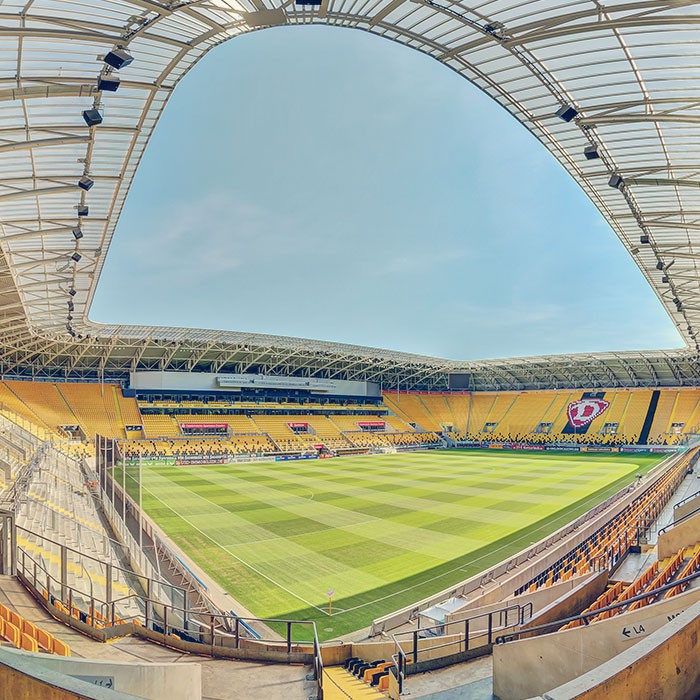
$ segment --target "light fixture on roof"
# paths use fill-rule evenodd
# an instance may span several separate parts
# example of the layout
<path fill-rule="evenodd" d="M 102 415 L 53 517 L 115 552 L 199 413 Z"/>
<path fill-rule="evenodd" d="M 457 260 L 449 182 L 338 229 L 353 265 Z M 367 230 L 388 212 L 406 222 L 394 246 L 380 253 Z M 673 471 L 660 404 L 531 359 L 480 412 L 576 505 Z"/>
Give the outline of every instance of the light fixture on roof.
<path fill-rule="evenodd" d="M 93 127 L 98 125 L 103 122 L 103 118 L 101 113 L 96 109 L 91 109 L 82 111 L 82 115 L 85 122 L 89 127 Z"/>
<path fill-rule="evenodd" d="M 669 283 L 669 279 L 665 274 L 663 277 L 662 275 L 662 280 L 661 280 L 663 284 L 667 284 Z"/>
<path fill-rule="evenodd" d="M 622 177 L 618 174 L 614 173 L 611 176 L 608 182 L 609 186 L 616 189 L 620 189 L 624 181 Z"/>
<path fill-rule="evenodd" d="M 69 322 L 73 320 L 73 318 L 72 314 L 68 314 L 67 318 Z"/>
<path fill-rule="evenodd" d="M 72 229 L 72 233 L 76 241 L 82 238 L 83 238 L 83 233 L 80 227 L 73 227 Z"/>
<path fill-rule="evenodd" d="M 649 236 L 646 234 L 644 234 L 640 236 L 640 243 L 643 244 L 649 244 Z"/>
<path fill-rule="evenodd" d="M 587 160 L 592 160 L 601 158 L 598 152 L 598 145 L 589 145 L 584 148 L 583 154 Z"/>
<path fill-rule="evenodd" d="M 82 257 L 76 250 L 71 256 L 72 260 L 73 260 L 77 263 L 78 262 L 82 259 Z"/>
<path fill-rule="evenodd" d="M 577 116 L 578 112 L 573 106 L 566 104 L 560 107 L 555 113 L 555 116 L 566 122 L 570 122 Z"/>
<path fill-rule="evenodd" d="M 82 189 L 86 191 L 90 190 L 94 184 L 94 180 L 89 177 L 85 175 L 85 176 L 81 177 L 78 182 L 78 186 Z"/>
<path fill-rule="evenodd" d="M 120 79 L 118 76 L 108 75 L 98 75 L 97 87 L 98 91 L 115 92 L 119 89 L 120 85 Z"/>
<path fill-rule="evenodd" d="M 89 207 L 86 205 L 78 205 L 77 208 L 77 212 L 78 216 L 87 217 L 89 213 Z"/>
<path fill-rule="evenodd" d="M 659 258 L 658 262 L 657 260 L 656 269 L 660 271 L 664 269 L 664 264 Z"/>
<path fill-rule="evenodd" d="M 103 60 L 105 63 L 118 70 L 131 64 L 134 59 L 127 51 L 122 48 L 116 48 L 111 50 L 104 56 Z"/>
<path fill-rule="evenodd" d="M 70 291 L 68 292 L 71 297 L 73 297 L 77 294 L 76 290 L 72 288 L 72 289 L 68 290 Z"/>
<path fill-rule="evenodd" d="M 74 304 L 72 300 L 69 300 L 67 303 L 68 309 L 69 311 L 73 311 L 74 309 Z"/>

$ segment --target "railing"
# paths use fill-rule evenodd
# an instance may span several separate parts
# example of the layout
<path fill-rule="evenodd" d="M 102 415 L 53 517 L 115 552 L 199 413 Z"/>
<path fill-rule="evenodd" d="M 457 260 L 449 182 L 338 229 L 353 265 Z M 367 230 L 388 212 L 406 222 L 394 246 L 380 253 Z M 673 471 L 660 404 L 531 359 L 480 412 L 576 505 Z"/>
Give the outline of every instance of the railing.
<path fill-rule="evenodd" d="M 700 505 L 699 507 L 686 514 L 682 517 L 666 526 L 658 531 L 658 536 L 660 536 L 666 532 L 672 529 L 676 526 L 691 518 L 696 516 L 700 511 Z"/>
<path fill-rule="evenodd" d="M 268 618 L 246 618 L 225 614 L 195 611 L 183 604 L 166 603 L 148 595 L 148 584 L 143 594 L 134 591 L 119 598 L 112 597 L 109 584 L 105 589 L 105 596 L 100 595 L 91 584 L 89 592 L 76 588 L 65 575 L 65 554 L 61 555 L 62 561 L 60 578 L 54 575 L 44 563 L 19 546 L 17 550 L 17 575 L 38 601 L 42 602 L 52 615 L 80 631 L 104 640 L 129 633 L 186 651 L 226 658 L 244 658 L 273 661 L 312 663 L 313 673 L 309 680 L 315 680 L 318 688 L 318 700 L 323 700 L 323 666 L 315 623 L 311 621 Z M 252 639 L 246 630 L 254 626 L 259 629 L 269 630 L 267 636 L 259 635 L 259 639 Z M 110 581 L 111 571 L 107 571 L 106 581 Z"/>
<path fill-rule="evenodd" d="M 685 498 L 674 505 L 674 510 L 680 507 L 691 500 L 699 496 L 700 496 L 700 491 L 698 491 L 686 497 Z"/>
<path fill-rule="evenodd" d="M 529 602 L 524 604 L 515 604 L 465 619 L 440 624 L 405 632 L 399 632 L 391 635 L 396 647 L 396 654 L 392 656 L 400 690 L 406 676 L 410 674 L 409 666 L 414 666 L 419 663 L 421 654 L 434 658 L 433 651 L 450 647 L 456 649 L 446 656 L 474 651 L 474 655 L 487 654 L 493 644 L 495 632 L 523 625 L 533 614 L 533 604 Z M 423 646 L 420 641 L 434 639 L 437 643 Z M 471 645 L 473 640 L 478 640 L 477 645 Z M 478 621 L 483 621 L 483 625 L 478 625 Z M 405 650 L 404 645 L 410 647 Z"/>
<path fill-rule="evenodd" d="M 641 593 L 626 600 L 574 616 L 565 618 L 522 630 L 517 631 L 496 637 L 495 644 L 502 644 L 519 639 L 524 633 L 529 635 L 543 633 L 547 630 L 561 627 L 575 621 L 581 621 L 585 625 L 590 625 L 589 619 L 610 611 L 618 611 L 622 608 L 629 606 L 638 601 L 643 601 L 652 598 L 663 597 L 662 594 L 678 586 L 682 586 L 700 578 L 700 570 L 688 576 L 676 580 L 647 592 Z"/>
<path fill-rule="evenodd" d="M 86 553 L 75 547 L 72 547 L 20 526 L 15 527 L 19 536 L 23 535 L 28 539 L 40 540 L 41 544 L 37 546 L 48 553 L 57 552 L 58 560 L 59 580 L 62 591 L 70 587 L 84 596 L 95 591 L 94 577 L 104 577 L 105 603 L 110 606 L 115 600 L 113 595 L 114 583 L 122 583 L 134 591 L 140 587 L 146 596 L 162 603 L 185 602 L 187 593 L 182 588 L 170 583 L 138 574 L 111 561 L 105 561 Z M 87 574 L 86 590 L 82 590 L 74 583 L 70 586 L 68 575 L 69 563 Z M 33 556 L 20 544 L 19 550 L 29 557 Z M 73 577 L 73 581 L 82 581 L 83 577 Z M 50 569 L 52 567 L 45 567 L 41 564 L 42 568 Z"/>

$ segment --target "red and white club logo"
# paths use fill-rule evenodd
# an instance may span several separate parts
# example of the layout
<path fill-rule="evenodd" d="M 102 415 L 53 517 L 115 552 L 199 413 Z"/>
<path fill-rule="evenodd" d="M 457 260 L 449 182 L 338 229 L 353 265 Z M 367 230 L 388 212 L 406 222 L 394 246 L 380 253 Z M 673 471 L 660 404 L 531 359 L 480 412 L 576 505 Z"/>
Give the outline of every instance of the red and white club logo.
<path fill-rule="evenodd" d="M 567 410 L 570 425 L 575 428 L 581 428 L 586 426 L 603 413 L 609 407 L 610 403 L 602 399 L 582 399 L 577 401 L 570 403 Z"/>

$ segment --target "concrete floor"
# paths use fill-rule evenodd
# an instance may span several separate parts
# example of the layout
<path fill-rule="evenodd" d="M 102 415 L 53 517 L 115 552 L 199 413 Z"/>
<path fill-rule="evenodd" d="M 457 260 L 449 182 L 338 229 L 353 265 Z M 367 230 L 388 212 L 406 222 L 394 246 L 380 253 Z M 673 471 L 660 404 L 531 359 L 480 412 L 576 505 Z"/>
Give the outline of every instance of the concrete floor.
<path fill-rule="evenodd" d="M 404 684 L 404 696 L 426 700 L 492 700 L 492 657 L 489 655 L 464 663 L 436 671 L 408 677 Z"/>
<path fill-rule="evenodd" d="M 72 657 L 125 662 L 199 664 L 202 669 L 202 699 L 209 700 L 249 699 L 254 700 L 307 700 L 316 694 L 316 682 L 306 680 L 306 676 L 312 669 L 303 665 L 268 664 L 218 659 L 188 655 L 133 637 L 125 637 L 109 643 L 101 643 L 88 638 L 56 621 L 34 601 L 18 580 L 11 577 L 0 577 L 0 602 L 15 610 L 27 619 L 70 645 Z"/>

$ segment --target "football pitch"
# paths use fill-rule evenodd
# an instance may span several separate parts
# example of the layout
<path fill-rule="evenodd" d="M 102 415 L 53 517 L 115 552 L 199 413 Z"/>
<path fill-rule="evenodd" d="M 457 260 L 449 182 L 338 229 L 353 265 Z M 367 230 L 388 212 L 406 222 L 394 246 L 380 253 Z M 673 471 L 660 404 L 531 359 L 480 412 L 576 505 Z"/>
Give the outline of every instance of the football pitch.
<path fill-rule="evenodd" d="M 509 452 L 489 450 L 446 450 L 301 461 L 185 466 L 150 463 L 142 465 L 142 497 L 145 510 L 185 552 L 256 616 L 316 620 L 320 637 L 326 640 L 366 626 L 375 618 L 412 603 L 482 571 L 561 527 L 658 463 L 666 455 Z M 332 618 L 328 616 L 327 591 L 334 589 Z M 139 467 L 129 466 L 126 473 L 134 477 Z"/>

